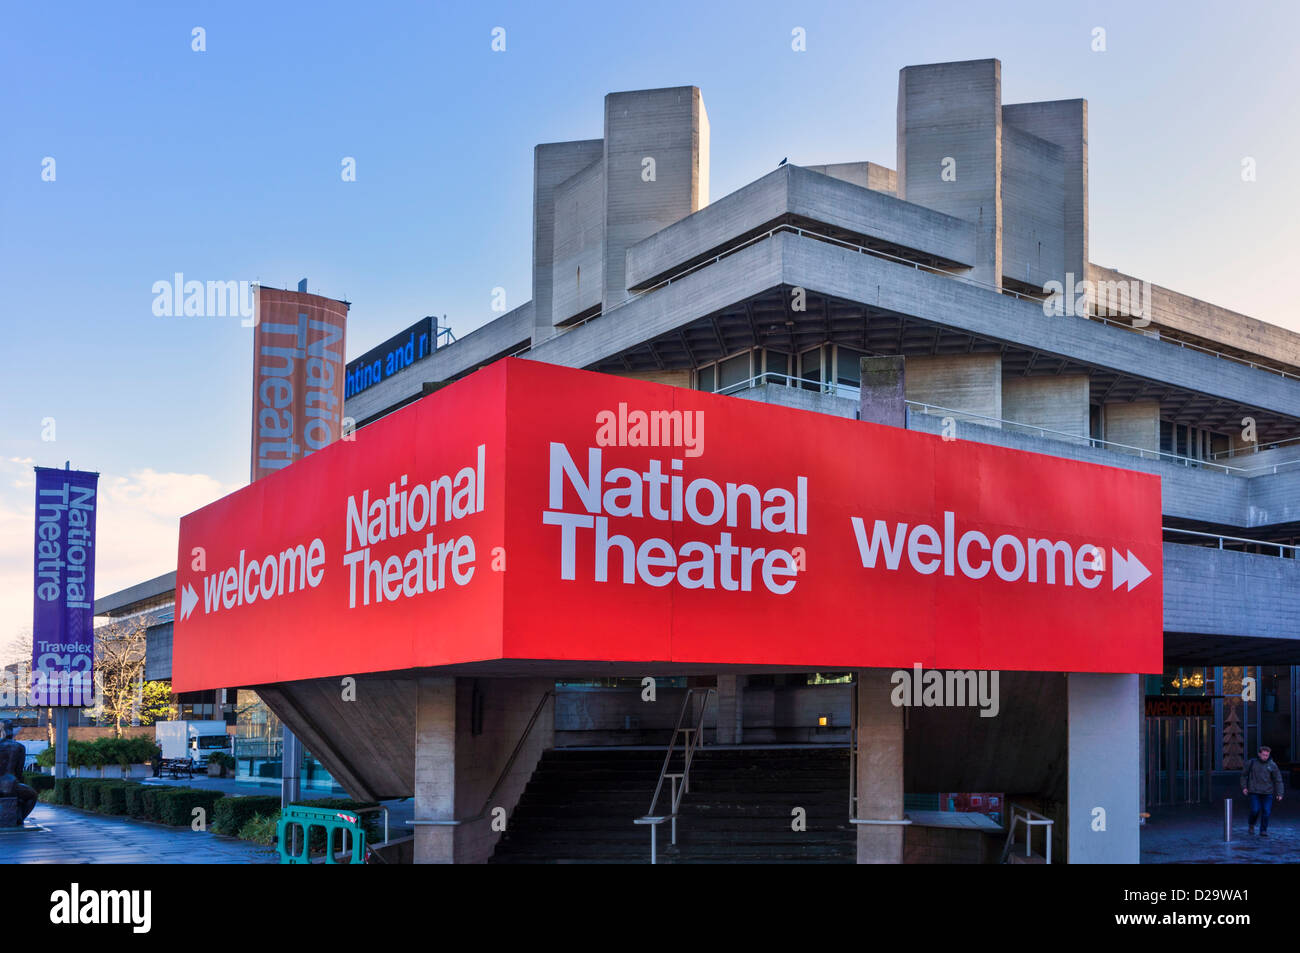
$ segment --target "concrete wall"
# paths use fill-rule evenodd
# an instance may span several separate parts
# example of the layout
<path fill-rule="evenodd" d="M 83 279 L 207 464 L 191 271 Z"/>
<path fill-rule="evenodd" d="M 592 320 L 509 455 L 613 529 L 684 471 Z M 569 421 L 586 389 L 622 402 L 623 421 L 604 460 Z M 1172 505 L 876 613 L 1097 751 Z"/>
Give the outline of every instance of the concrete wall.
<path fill-rule="evenodd" d="M 605 195 L 604 308 L 609 310 L 629 297 L 626 278 L 626 251 L 632 245 L 708 204 L 709 125 L 699 88 L 691 86 L 613 93 L 606 96 L 604 145 Z M 655 181 L 643 180 L 644 159 L 654 158 Z"/>
<path fill-rule="evenodd" d="M 604 163 L 598 160 L 557 187 L 554 192 L 554 220 L 552 300 L 551 307 L 552 321 L 557 326 L 563 325 L 568 319 L 601 305 L 603 289 L 604 181 Z"/>
<path fill-rule="evenodd" d="M 1300 644 L 1300 559 L 1228 551 L 1179 543 L 1165 543 L 1163 547 L 1164 611 L 1164 628 L 1168 632 L 1244 637 L 1288 639 Z"/>
<path fill-rule="evenodd" d="M 545 692 L 553 688 L 553 679 L 479 679 L 461 678 L 456 680 L 455 802 L 457 818 L 468 818 L 479 812 Z M 490 856 L 502 832 L 492 830 L 492 807 L 504 808 L 508 817 L 515 808 L 544 751 L 555 744 L 554 728 L 555 698 L 548 701 L 484 818 L 465 822 L 455 828 L 456 863 L 484 863 Z M 482 729 L 479 735 L 471 733 L 475 685 L 481 695 Z"/>
<path fill-rule="evenodd" d="M 964 220 L 897 199 L 887 192 L 869 189 L 807 168 L 787 165 L 771 172 L 670 227 L 637 243 L 628 251 L 627 278 L 630 287 L 643 287 L 784 221 L 793 220 L 831 226 L 820 230 L 879 239 L 899 247 L 907 255 L 935 256 L 958 265 L 972 265 L 975 259 L 975 226 Z"/>
<path fill-rule="evenodd" d="M 1005 837 L 981 831 L 921 826 L 914 824 L 904 828 L 904 864 L 990 864 L 998 862 Z"/>
<path fill-rule="evenodd" d="M 552 290 L 554 259 L 555 215 L 554 194 L 556 187 L 603 157 L 604 143 L 598 139 L 537 145 L 534 152 L 532 291 L 534 328 L 533 339 L 536 343 L 555 334 L 552 310 Z"/>
<path fill-rule="evenodd" d="M 892 195 L 897 194 L 897 176 L 894 170 L 869 162 L 855 162 L 820 165 L 806 165 L 801 168 L 819 173 L 869 189 Z"/>
<path fill-rule="evenodd" d="M 1062 148 L 1010 125 L 1004 125 L 1002 131 L 1002 267 L 1004 276 L 1040 289 L 1050 280 L 1064 280 L 1065 264 L 1065 156 Z"/>
<path fill-rule="evenodd" d="M 1002 383 L 1002 412 L 1006 420 L 1040 427 L 1085 439 L 1089 436 L 1089 378 L 1085 375 L 1065 375 L 1059 376 L 1005 378 Z"/>
<path fill-rule="evenodd" d="M 1154 458 L 1145 458 L 1057 438 L 1034 435 L 1009 427 L 998 429 L 962 420 L 956 427 L 956 437 L 1111 466 L 1118 466 L 1155 474 L 1161 477 L 1162 511 L 1165 515 L 1244 528 L 1274 525 L 1300 519 L 1300 467 L 1292 467 L 1274 474 L 1234 475 L 1206 467 L 1193 467 Z M 910 429 L 941 434 L 942 418 L 909 411 L 908 425 Z M 1237 466 L 1251 458 L 1245 457 L 1231 462 Z"/>
<path fill-rule="evenodd" d="M 858 411 L 858 402 L 847 398 L 826 395 L 819 392 L 781 385 L 764 384 L 759 386 L 738 391 L 731 395 L 737 398 L 775 404 L 781 406 L 855 419 Z"/>
<path fill-rule="evenodd" d="M 1063 264 L 1065 271 L 1074 274 L 1076 282 L 1087 274 L 1089 239 L 1087 101 L 1082 99 L 1003 105 L 1004 132 L 1008 126 L 1020 129 L 1061 148 L 1064 167 L 1064 227 Z"/>
<path fill-rule="evenodd" d="M 948 356 L 908 357 L 905 369 L 905 394 L 907 400 L 936 405 L 940 407 L 996 419 L 1003 418 L 1001 358 L 994 353 Z M 964 418 L 960 415 L 954 415 L 959 420 Z"/>
<path fill-rule="evenodd" d="M 1300 334 L 1289 330 L 1157 285 L 1148 285 L 1151 301 L 1147 314 L 1154 323 L 1214 342 L 1295 367 L 1300 367 Z M 1088 277 L 1093 281 L 1139 281 L 1134 277 L 1112 269 L 1089 264 Z"/>
<path fill-rule="evenodd" d="M 1068 675 L 1069 727 L 1068 861 L 1072 864 L 1089 863 L 1139 863 L 1139 814 L 1141 802 L 1141 676 L 1133 675 L 1072 674 Z"/>
<path fill-rule="evenodd" d="M 912 792 L 969 791 L 1003 791 L 1009 798 L 1028 796 L 1057 799 L 1065 796 L 1064 754 L 1066 746 L 1066 684 L 1060 673 L 999 672 L 997 716 L 982 718 L 978 707 L 916 707 L 908 709 L 905 736 L 905 788 Z"/>
<path fill-rule="evenodd" d="M 1002 273 L 1002 115 L 999 60 L 984 60 L 906 67 L 900 71 L 897 113 L 897 193 L 900 198 L 964 219 L 977 225 L 977 259 L 971 277 L 1000 287 Z M 944 181 L 941 176 L 946 158 L 955 160 L 955 181 Z"/>
<path fill-rule="evenodd" d="M 1159 441 L 1160 405 L 1158 401 L 1145 400 L 1124 403 L 1118 402 L 1103 404 L 1103 437 L 1107 441 L 1141 449 L 1159 451 Z"/>

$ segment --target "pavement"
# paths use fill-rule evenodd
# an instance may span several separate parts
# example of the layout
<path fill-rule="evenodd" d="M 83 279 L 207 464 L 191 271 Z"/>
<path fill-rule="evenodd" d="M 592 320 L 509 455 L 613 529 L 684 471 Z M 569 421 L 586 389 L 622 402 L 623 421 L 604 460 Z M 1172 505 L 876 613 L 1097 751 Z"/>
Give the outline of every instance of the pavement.
<path fill-rule="evenodd" d="M 1293 797 L 1274 805 L 1267 838 L 1249 834 L 1247 830 L 1249 808 L 1247 799 L 1234 799 L 1234 820 L 1231 842 L 1224 842 L 1224 803 L 1156 808 L 1141 831 L 1141 864 L 1275 864 L 1300 862 L 1300 809 Z"/>
<path fill-rule="evenodd" d="M 228 837 L 116 816 L 110 816 L 42 802 L 37 804 L 22 831 L 0 831 L 0 864 L 23 863 L 221 864 L 278 863 L 276 849 Z M 261 783 L 197 776 L 193 779 L 140 779 L 144 784 L 189 787 L 219 791 L 232 796 L 279 795 L 280 782 Z M 398 838 L 411 834 L 412 827 L 403 823 L 413 817 L 413 799 L 383 802 L 389 808 L 391 837 Z M 304 799 L 332 796 L 327 792 L 303 791 Z"/>
<path fill-rule="evenodd" d="M 0 863 L 105 864 L 230 864 L 278 863 L 278 857 L 273 848 L 210 833 L 88 812 L 71 807 L 38 803 L 21 831 L 0 831 Z"/>

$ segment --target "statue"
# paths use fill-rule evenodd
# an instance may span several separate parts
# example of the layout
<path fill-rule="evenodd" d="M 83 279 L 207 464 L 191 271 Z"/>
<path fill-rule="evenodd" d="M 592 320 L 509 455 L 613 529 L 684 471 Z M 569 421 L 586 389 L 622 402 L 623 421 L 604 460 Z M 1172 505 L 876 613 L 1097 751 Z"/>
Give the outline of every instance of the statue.
<path fill-rule="evenodd" d="M 37 794 L 32 788 L 21 781 L 26 757 L 26 748 L 14 739 L 14 729 L 12 721 L 5 720 L 0 731 L 0 798 L 16 798 L 18 803 L 17 822 L 16 826 L 21 827 L 37 802 Z"/>

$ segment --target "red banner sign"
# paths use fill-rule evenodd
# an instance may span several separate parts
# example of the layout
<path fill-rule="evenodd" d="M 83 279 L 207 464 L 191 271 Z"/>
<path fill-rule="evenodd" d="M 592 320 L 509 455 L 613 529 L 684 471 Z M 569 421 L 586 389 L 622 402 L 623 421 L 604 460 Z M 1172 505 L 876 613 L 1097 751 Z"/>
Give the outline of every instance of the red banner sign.
<path fill-rule="evenodd" d="M 253 482 L 325 447 L 340 435 L 346 371 L 345 357 L 346 303 L 312 294 L 261 287 L 257 289 L 254 346 L 251 476 Z"/>
<path fill-rule="evenodd" d="M 307 459 L 182 519 L 173 674 L 177 691 L 503 659 L 581 660 L 799 666 L 820 668 L 907 667 L 1102 672 L 1160 672 L 1162 665 L 1160 481 L 1155 476 L 527 361 L 506 359 L 395 413 Z"/>

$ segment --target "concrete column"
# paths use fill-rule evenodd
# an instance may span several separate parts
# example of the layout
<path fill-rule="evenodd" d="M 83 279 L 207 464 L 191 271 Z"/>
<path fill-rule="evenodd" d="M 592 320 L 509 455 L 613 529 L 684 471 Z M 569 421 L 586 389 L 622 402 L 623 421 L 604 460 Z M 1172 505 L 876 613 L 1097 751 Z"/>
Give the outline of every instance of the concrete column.
<path fill-rule="evenodd" d="M 721 674 L 717 676 L 717 700 L 718 706 L 716 739 L 718 744 L 741 744 L 743 740 L 743 705 L 744 689 L 747 675 Z"/>
<path fill-rule="evenodd" d="M 1140 687 L 1140 676 L 1131 674 L 1088 674 L 1072 673 L 1068 675 L 1068 801 L 1067 840 L 1069 863 L 1138 863 L 1140 852 L 1139 815 L 1142 799 L 1138 772 L 1133 769 L 1141 760 L 1141 719 L 1134 699 Z"/>
<path fill-rule="evenodd" d="M 1155 400 L 1142 400 L 1130 402 L 1112 402 L 1102 405 L 1104 440 L 1143 450 L 1160 451 L 1160 402 Z"/>
<path fill-rule="evenodd" d="M 977 226 L 976 260 L 970 277 L 1001 288 L 1002 274 L 1002 113 L 999 60 L 991 59 L 906 67 L 900 70 L 897 112 L 897 197 L 970 221 Z"/>
<path fill-rule="evenodd" d="M 905 379 L 905 357 L 901 355 L 877 357 L 862 357 L 860 364 L 861 385 L 860 390 L 860 419 L 864 421 L 906 428 Z"/>
<path fill-rule="evenodd" d="M 983 426 L 998 427 L 1003 416 L 1001 359 L 999 354 L 968 354 L 962 355 L 923 356 L 908 358 L 905 388 L 906 399 L 947 409 L 947 411 L 932 410 L 928 413 L 948 416 L 948 411 L 958 411 L 950 415 L 959 421 L 968 420 Z M 967 418 L 963 412 L 980 416 Z"/>
<path fill-rule="evenodd" d="M 892 704 L 890 671 L 885 669 L 866 669 L 857 672 L 857 754 L 856 763 L 857 817 L 861 819 L 898 820 L 903 819 L 903 709 Z M 857 863 L 862 864 L 902 863 L 904 827 L 900 825 L 858 824 L 857 829 Z"/>
<path fill-rule="evenodd" d="M 626 282 L 626 252 L 630 246 L 706 206 L 709 200 L 709 124 L 699 88 L 680 87 L 611 93 L 605 97 L 604 148 L 604 218 L 603 305 L 607 311 L 631 297 Z"/>
<path fill-rule="evenodd" d="M 417 693 L 415 756 L 415 821 L 455 819 L 456 683 L 454 678 L 420 678 Z M 454 827 L 416 823 L 415 827 L 414 860 L 417 864 L 454 863 Z"/>

